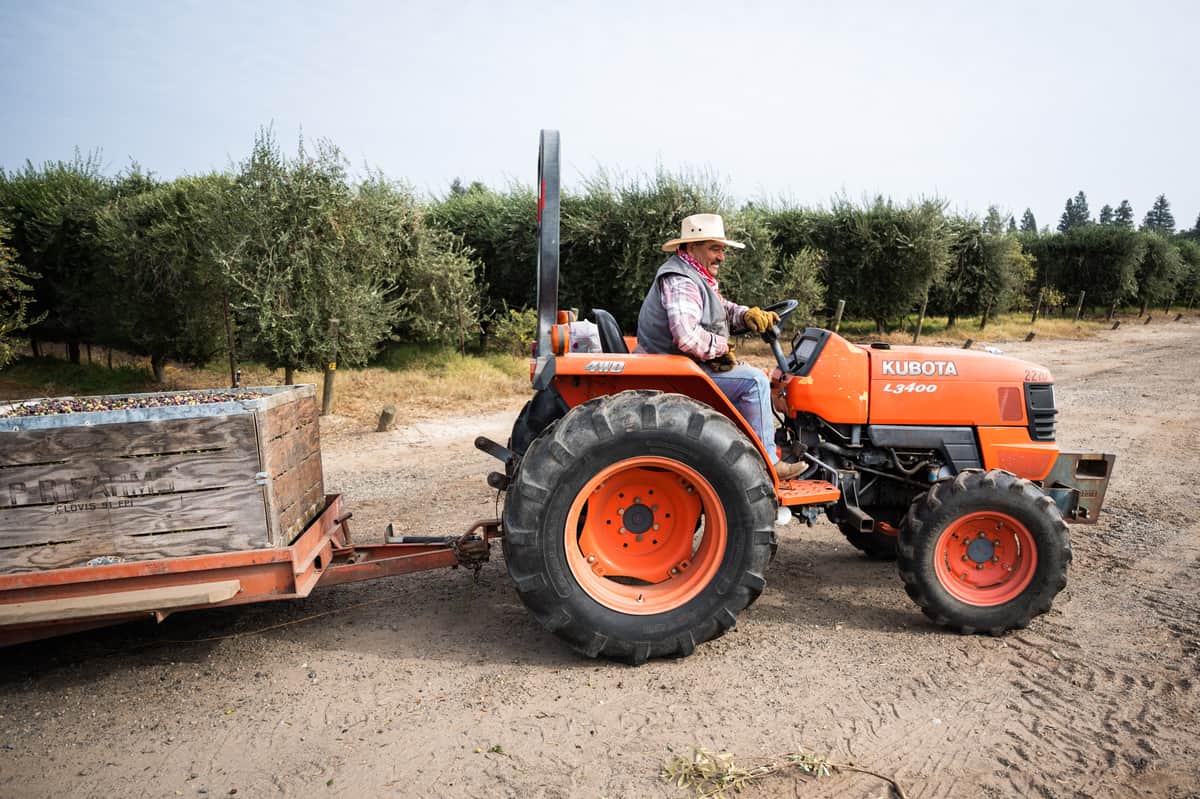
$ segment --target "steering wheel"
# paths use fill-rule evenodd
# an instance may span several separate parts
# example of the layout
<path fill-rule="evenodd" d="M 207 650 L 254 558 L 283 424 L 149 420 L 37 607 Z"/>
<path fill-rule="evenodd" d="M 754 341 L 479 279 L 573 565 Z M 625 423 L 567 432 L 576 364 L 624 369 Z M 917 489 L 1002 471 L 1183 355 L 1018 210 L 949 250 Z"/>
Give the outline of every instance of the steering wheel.
<path fill-rule="evenodd" d="M 776 312 L 781 321 L 761 334 L 764 341 L 769 344 L 776 361 L 782 373 L 788 373 L 787 361 L 779 341 L 785 321 L 797 308 L 799 304 L 797 300 L 787 299 L 761 309 L 768 312 Z"/>

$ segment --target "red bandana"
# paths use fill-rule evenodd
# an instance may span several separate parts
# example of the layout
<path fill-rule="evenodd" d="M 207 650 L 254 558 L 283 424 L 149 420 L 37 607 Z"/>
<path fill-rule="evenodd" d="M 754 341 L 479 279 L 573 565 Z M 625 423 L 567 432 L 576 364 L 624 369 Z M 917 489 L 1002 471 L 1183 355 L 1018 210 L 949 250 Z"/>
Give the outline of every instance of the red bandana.
<path fill-rule="evenodd" d="M 688 253 L 684 250 L 680 249 L 675 252 L 681 259 L 695 268 L 710 287 L 719 294 L 718 283 L 716 279 L 707 269 Z"/>

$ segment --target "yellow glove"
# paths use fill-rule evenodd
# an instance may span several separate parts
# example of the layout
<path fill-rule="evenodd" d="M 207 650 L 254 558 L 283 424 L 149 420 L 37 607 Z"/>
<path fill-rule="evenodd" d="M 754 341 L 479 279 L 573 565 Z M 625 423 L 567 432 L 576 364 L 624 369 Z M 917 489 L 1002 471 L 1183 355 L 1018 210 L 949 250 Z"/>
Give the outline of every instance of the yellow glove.
<path fill-rule="evenodd" d="M 743 314 L 743 322 L 750 331 L 761 334 L 765 332 L 773 326 L 779 323 L 780 318 L 777 313 L 770 311 L 765 311 L 757 307 L 751 307 Z"/>
<path fill-rule="evenodd" d="M 734 368 L 736 364 L 733 345 L 730 342 L 728 351 L 724 354 L 705 362 L 708 367 L 716 372 L 727 372 Z"/>

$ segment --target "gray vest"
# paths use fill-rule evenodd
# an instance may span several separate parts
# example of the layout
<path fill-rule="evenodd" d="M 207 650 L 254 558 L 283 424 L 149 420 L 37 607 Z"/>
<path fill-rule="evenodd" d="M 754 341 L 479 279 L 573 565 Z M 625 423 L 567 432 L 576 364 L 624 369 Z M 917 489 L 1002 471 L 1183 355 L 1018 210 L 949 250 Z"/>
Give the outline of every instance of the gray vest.
<path fill-rule="evenodd" d="M 730 335 L 727 317 L 719 297 L 703 278 L 696 269 L 675 254 L 658 269 L 653 283 L 640 309 L 637 328 L 638 350 L 653 354 L 683 354 L 675 345 L 670 329 L 666 310 L 663 306 L 661 286 L 662 280 L 666 275 L 681 275 L 693 281 L 700 290 L 702 301 L 701 327 L 708 332 L 726 338 Z"/>

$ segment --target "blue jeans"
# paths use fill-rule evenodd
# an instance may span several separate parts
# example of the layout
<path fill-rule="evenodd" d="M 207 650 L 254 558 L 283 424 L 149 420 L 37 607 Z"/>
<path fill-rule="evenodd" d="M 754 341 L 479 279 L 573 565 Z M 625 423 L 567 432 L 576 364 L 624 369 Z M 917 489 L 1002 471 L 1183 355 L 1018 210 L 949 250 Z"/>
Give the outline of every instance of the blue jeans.
<path fill-rule="evenodd" d="M 705 368 L 714 383 L 730 400 L 757 434 L 765 449 L 772 464 L 778 463 L 774 434 L 775 429 L 770 396 L 770 381 L 762 369 L 739 363 L 731 371 L 717 372 Z"/>

